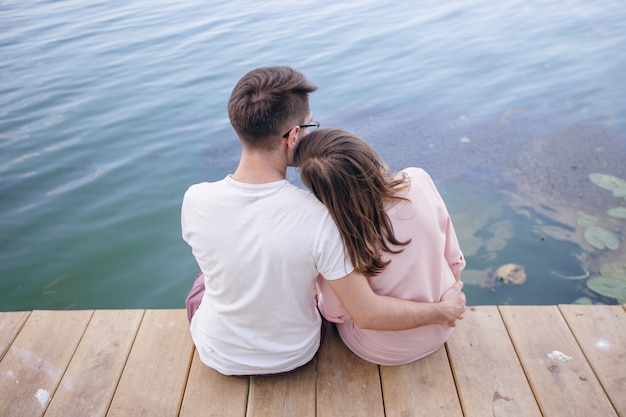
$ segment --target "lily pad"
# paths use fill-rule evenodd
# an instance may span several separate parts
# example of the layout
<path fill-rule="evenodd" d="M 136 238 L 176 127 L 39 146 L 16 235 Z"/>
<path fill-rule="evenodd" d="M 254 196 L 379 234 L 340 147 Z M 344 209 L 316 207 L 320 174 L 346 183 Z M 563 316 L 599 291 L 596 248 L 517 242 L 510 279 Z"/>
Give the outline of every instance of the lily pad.
<path fill-rule="evenodd" d="M 606 264 L 602 266 L 600 271 L 602 276 L 609 277 L 614 277 L 626 281 L 626 262 L 612 262 Z"/>
<path fill-rule="evenodd" d="M 595 184 L 604 189 L 612 191 L 626 189 L 626 181 L 618 177 L 606 174 L 597 173 L 593 173 L 589 175 L 589 179 Z"/>
<path fill-rule="evenodd" d="M 607 230 L 601 227 L 597 226 L 590 226 L 584 230 L 584 239 L 593 247 L 600 250 L 604 249 L 617 250 L 620 245 L 618 238 L 614 234 Z"/>
<path fill-rule="evenodd" d="M 607 214 L 610 216 L 615 218 L 626 219 L 626 207 L 614 207 L 607 210 Z"/>
<path fill-rule="evenodd" d="M 586 297 L 581 297 L 572 302 L 574 303 L 572 304 L 581 305 L 591 305 L 593 304 L 593 300 L 590 299 L 592 298 Z"/>
<path fill-rule="evenodd" d="M 626 300 L 626 281 L 617 278 L 607 277 L 601 277 L 590 278 L 587 282 L 587 287 L 594 292 L 600 295 L 621 300 Z"/>
<path fill-rule="evenodd" d="M 618 198 L 626 198 L 626 186 L 623 186 L 619 188 L 614 190 L 613 191 L 614 196 Z"/>
<path fill-rule="evenodd" d="M 580 211 L 579 216 L 577 220 L 577 224 L 582 227 L 586 227 L 593 226 L 598 224 L 599 220 L 596 216 L 590 215 Z"/>
<path fill-rule="evenodd" d="M 496 278 L 505 283 L 510 284 L 508 283 L 519 285 L 526 283 L 526 274 L 524 269 L 521 265 L 510 263 L 501 266 L 496 270 L 495 274 Z"/>

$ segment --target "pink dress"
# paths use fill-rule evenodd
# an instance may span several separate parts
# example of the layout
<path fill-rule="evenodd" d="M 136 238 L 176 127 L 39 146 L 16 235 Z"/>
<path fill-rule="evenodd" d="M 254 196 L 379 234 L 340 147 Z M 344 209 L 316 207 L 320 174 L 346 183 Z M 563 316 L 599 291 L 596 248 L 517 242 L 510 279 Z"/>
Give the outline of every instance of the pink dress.
<path fill-rule="evenodd" d="M 411 201 L 402 201 L 387 210 L 398 241 L 412 239 L 411 243 L 403 247 L 404 251 L 397 254 L 383 253 L 383 259 L 392 261 L 380 275 L 369 278 L 370 284 L 376 294 L 425 302 L 438 302 L 441 297 L 455 282 L 454 274 L 462 271 L 465 266 L 465 261 L 446 206 L 430 176 L 420 168 L 408 168 L 402 171 L 412 180 L 406 196 Z M 337 323 L 338 332 L 344 342 L 355 354 L 368 361 L 379 364 L 392 366 L 405 364 L 431 354 L 444 344 L 453 331 L 452 327 L 445 325 L 430 325 L 403 331 L 386 331 L 364 330 L 356 326 L 324 279 L 320 277 L 318 283 L 319 309 L 327 320 Z"/>

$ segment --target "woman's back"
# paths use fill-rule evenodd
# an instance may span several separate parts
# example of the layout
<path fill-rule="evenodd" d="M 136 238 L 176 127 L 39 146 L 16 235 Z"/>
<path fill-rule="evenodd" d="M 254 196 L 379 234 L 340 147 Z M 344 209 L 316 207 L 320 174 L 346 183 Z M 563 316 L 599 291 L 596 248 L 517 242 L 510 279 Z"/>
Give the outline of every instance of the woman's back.
<path fill-rule="evenodd" d="M 300 169 L 302 181 L 328 209 L 340 232 L 345 250 L 356 270 L 368 276 L 372 289 L 378 294 L 428 303 L 439 302 L 442 296 L 455 282 L 465 264 L 447 209 L 432 180 L 423 169 L 409 168 L 395 175 L 387 169 L 373 148 L 356 135 L 341 129 L 331 128 L 314 131 L 301 141 L 294 155 L 294 164 Z M 451 334 L 452 328 L 444 325 L 431 325 L 397 332 L 364 330 L 355 325 L 324 280 L 320 278 L 318 285 L 320 311 L 329 320 L 336 323 L 340 334 L 347 346 L 364 359 L 384 365 L 397 365 L 410 362 L 431 353 L 442 345 Z"/>
<path fill-rule="evenodd" d="M 377 294 L 425 302 L 438 302 L 445 291 L 455 283 L 454 273 L 459 273 L 466 265 L 446 207 L 431 178 L 423 169 L 409 168 L 403 171 L 410 180 L 410 186 L 406 191 L 406 200 L 400 200 L 386 210 L 396 237 L 400 241 L 412 240 L 405 246 L 391 246 L 392 249 L 404 249 L 397 253 L 382 252 L 382 260 L 390 262 L 381 274 L 369 278 L 370 284 Z M 357 327 L 344 310 L 332 291 L 322 280 L 318 280 L 320 312 L 330 321 L 337 322 L 337 328 L 345 344 L 356 354 L 366 360 L 383 365 L 398 365 L 408 363 L 434 352 L 445 342 L 452 332 L 450 326 L 433 325 L 397 332 L 364 330 Z"/>

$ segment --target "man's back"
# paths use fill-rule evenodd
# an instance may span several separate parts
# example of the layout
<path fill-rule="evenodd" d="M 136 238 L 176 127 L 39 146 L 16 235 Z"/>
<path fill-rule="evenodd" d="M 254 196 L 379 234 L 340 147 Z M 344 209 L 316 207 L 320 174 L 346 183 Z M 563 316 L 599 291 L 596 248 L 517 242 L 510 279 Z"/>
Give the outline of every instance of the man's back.
<path fill-rule="evenodd" d="M 202 361 L 209 366 L 225 374 L 253 374 L 285 372 L 307 363 L 315 354 L 319 346 L 320 320 L 315 304 L 315 278 L 319 271 L 328 279 L 341 278 L 351 271 L 351 265 L 345 265 L 341 240 L 327 211 L 313 196 L 283 180 L 264 184 L 249 184 L 238 182 L 230 176 L 219 182 L 195 184 L 185 194 L 182 211 L 183 237 L 191 247 L 205 278 L 205 294 L 191 324 L 191 333 Z"/>

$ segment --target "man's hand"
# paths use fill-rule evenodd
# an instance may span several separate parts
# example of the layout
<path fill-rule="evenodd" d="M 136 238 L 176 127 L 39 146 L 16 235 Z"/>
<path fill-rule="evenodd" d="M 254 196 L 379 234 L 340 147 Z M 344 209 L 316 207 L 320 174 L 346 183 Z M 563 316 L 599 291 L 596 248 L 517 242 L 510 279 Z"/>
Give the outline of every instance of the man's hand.
<path fill-rule="evenodd" d="M 441 309 L 440 311 L 446 319 L 445 323 L 454 328 L 457 320 L 461 320 L 466 309 L 466 299 L 465 295 L 462 291 L 463 286 L 463 282 L 457 281 L 454 285 L 447 290 L 442 296 L 439 305 Z"/>

